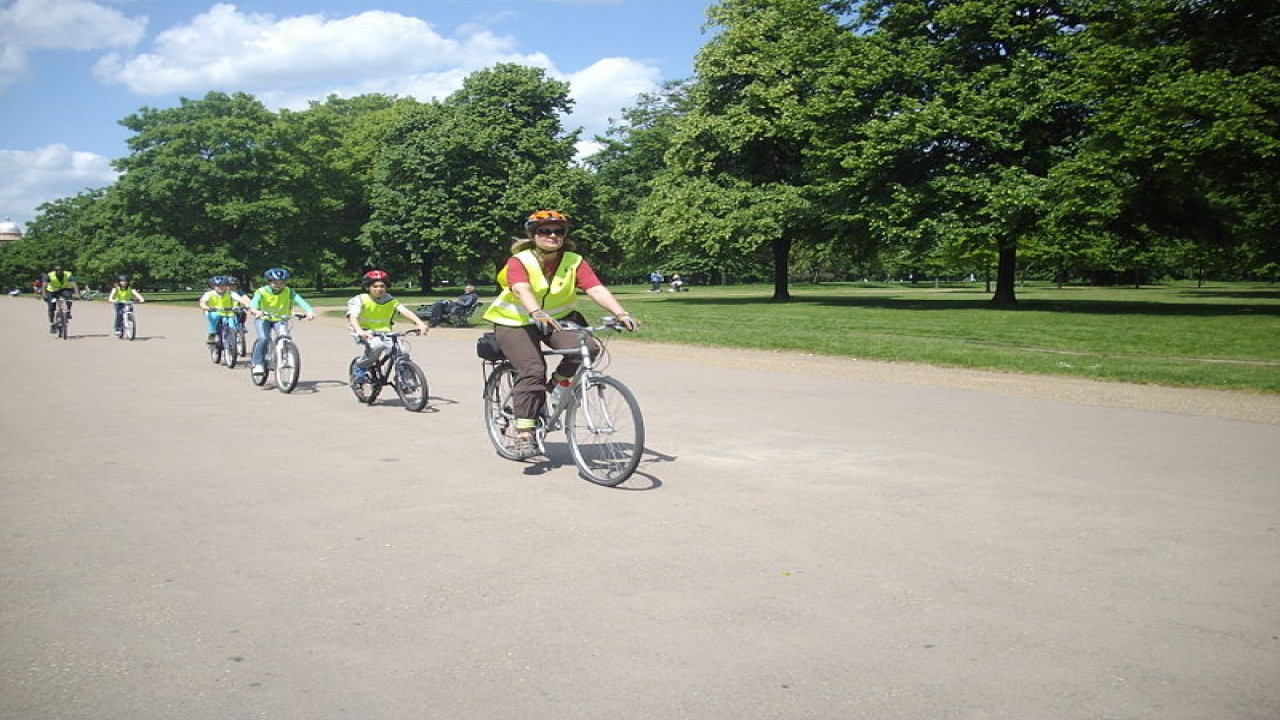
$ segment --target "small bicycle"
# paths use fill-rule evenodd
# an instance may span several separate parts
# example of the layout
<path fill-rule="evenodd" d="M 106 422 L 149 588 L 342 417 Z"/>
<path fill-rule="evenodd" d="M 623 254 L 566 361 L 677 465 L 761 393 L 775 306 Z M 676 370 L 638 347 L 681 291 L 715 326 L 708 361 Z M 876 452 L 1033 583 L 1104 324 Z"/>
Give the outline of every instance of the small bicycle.
<path fill-rule="evenodd" d="M 245 342 L 244 337 L 245 331 L 242 323 L 232 323 L 233 311 L 227 310 L 220 310 L 213 342 L 207 346 L 212 364 L 225 364 L 227 368 L 235 369 L 238 358 L 244 356 Z"/>
<path fill-rule="evenodd" d="M 296 388 L 300 374 L 301 363 L 299 350 L 291 335 L 291 320 L 296 319 L 303 319 L 307 316 L 303 314 L 293 314 L 289 316 L 280 316 L 266 313 L 266 319 L 276 324 L 276 337 L 269 347 L 265 358 L 264 373 L 249 373 L 253 383 L 258 386 L 264 386 L 268 376 L 273 370 L 276 374 L 276 388 L 286 394 L 290 393 Z"/>
<path fill-rule="evenodd" d="M 123 303 L 120 315 L 120 325 L 116 333 L 118 338 L 131 341 L 135 339 L 136 333 L 136 320 L 133 302 Z"/>
<path fill-rule="evenodd" d="M 616 486 L 626 481 L 638 467 L 644 451 L 644 423 L 638 403 L 633 394 L 622 382 L 602 372 L 607 356 L 603 339 L 597 338 L 601 356 L 592 360 L 589 341 L 601 330 L 623 331 L 623 325 L 613 317 L 605 317 L 597 328 L 561 321 L 563 329 L 578 332 L 580 346 L 561 350 L 543 349 L 543 356 L 579 354 L 583 364 L 564 393 L 551 393 L 537 422 L 535 438 L 540 452 L 545 455 L 545 436 L 550 431 L 564 429 L 573 460 L 583 478 L 600 485 Z M 490 439 L 499 455 L 507 459 L 521 459 L 514 451 L 517 433 L 511 399 L 517 372 L 506 358 L 492 352 L 497 343 L 491 343 L 491 350 L 480 353 L 487 371 L 483 397 L 486 428 Z"/>
<path fill-rule="evenodd" d="M 349 385 L 358 401 L 370 405 L 376 400 L 383 387 L 391 385 L 402 400 L 405 409 L 412 412 L 422 411 L 428 404 L 429 396 L 427 379 L 424 372 L 410 357 L 410 347 L 404 336 L 421 334 L 418 329 L 399 332 L 386 332 L 374 331 L 374 336 L 391 340 L 391 347 L 376 363 L 365 371 L 365 375 L 361 377 L 357 365 L 359 358 L 353 359 L 349 367 Z"/>
<path fill-rule="evenodd" d="M 71 318 L 69 302 L 65 294 L 59 293 L 55 300 L 54 327 L 54 332 L 59 338 L 64 340 L 68 338 L 69 322 Z"/>

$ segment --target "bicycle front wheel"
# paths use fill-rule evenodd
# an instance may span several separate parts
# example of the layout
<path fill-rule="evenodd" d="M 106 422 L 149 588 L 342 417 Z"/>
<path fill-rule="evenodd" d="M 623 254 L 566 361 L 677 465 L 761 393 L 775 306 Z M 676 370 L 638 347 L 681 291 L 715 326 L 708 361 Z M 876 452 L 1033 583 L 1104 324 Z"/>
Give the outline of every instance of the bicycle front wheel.
<path fill-rule="evenodd" d="M 644 452 L 644 425 L 638 403 L 629 389 L 616 379 L 605 376 L 587 380 L 577 387 L 567 410 L 566 433 L 569 446 L 576 465 L 584 478 L 600 485 L 615 486 L 625 482 L 636 470 Z"/>
<path fill-rule="evenodd" d="M 136 335 L 136 323 L 135 318 L 132 312 L 125 312 L 122 318 L 122 338 L 132 341 Z"/>
<path fill-rule="evenodd" d="M 58 310 L 55 318 L 55 322 L 57 329 L 57 334 L 60 339 L 67 339 L 68 335 L 68 322 L 65 310 Z"/>
<path fill-rule="evenodd" d="M 229 329 L 220 335 L 219 342 L 223 345 L 224 349 L 223 353 L 225 365 L 230 369 L 234 369 L 236 367 L 239 355 L 235 337 L 236 331 Z"/>
<path fill-rule="evenodd" d="M 372 404 L 376 399 L 380 391 L 381 386 L 374 377 L 372 367 L 362 380 L 357 381 L 356 370 L 359 357 L 352 360 L 349 366 L 349 386 L 358 401 L 365 404 Z"/>
<path fill-rule="evenodd" d="M 512 394 L 516 378 L 516 371 L 510 365 L 503 363 L 495 366 L 486 380 L 483 397 L 484 418 L 488 435 L 497 452 L 501 457 L 511 460 L 523 459 L 515 451 L 516 439 L 515 416 L 512 403 Z"/>
<path fill-rule="evenodd" d="M 282 393 L 290 393 L 296 388 L 300 374 L 301 363 L 298 348 L 292 341 L 284 340 L 280 343 L 277 361 L 276 373 L 277 387 Z"/>
<path fill-rule="evenodd" d="M 425 408 L 429 398 L 428 385 L 425 374 L 417 364 L 409 360 L 403 360 L 396 365 L 394 386 L 403 403 L 406 410 L 413 412 L 419 412 Z"/>
<path fill-rule="evenodd" d="M 210 360 L 214 364 L 221 364 L 223 352 L 222 332 L 220 328 L 214 336 L 214 342 L 207 344 Z"/>

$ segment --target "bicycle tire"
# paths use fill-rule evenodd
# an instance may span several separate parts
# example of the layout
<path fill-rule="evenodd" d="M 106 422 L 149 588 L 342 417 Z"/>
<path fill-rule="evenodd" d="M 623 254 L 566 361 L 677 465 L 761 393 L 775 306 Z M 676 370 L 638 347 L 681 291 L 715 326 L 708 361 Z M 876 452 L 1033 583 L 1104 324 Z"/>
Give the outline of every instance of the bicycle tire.
<path fill-rule="evenodd" d="M 55 318 L 55 322 L 57 329 L 57 334 L 59 338 L 64 340 L 68 338 L 68 322 L 65 310 L 60 309 L 56 313 Z"/>
<path fill-rule="evenodd" d="M 644 450 L 644 424 L 638 403 L 631 391 L 619 381 L 610 377 L 602 376 L 588 379 L 576 387 L 566 412 L 565 429 L 570 451 L 582 477 L 594 483 L 606 486 L 616 486 L 629 479 L 640 463 Z"/>
<path fill-rule="evenodd" d="M 227 368 L 232 369 L 236 367 L 239 356 L 237 345 L 235 337 L 236 331 L 229 328 L 226 328 L 220 333 L 219 342 L 223 347 L 224 361 Z"/>
<path fill-rule="evenodd" d="M 220 326 L 214 336 L 214 342 L 207 344 L 207 346 L 211 362 L 216 365 L 222 363 L 222 337 L 221 328 Z"/>
<path fill-rule="evenodd" d="M 132 312 L 124 312 L 122 319 L 122 332 L 121 337 L 130 341 L 134 340 L 136 336 L 136 321 Z"/>
<path fill-rule="evenodd" d="M 381 384 L 377 381 L 372 372 L 367 376 L 365 382 L 357 384 L 355 374 L 358 358 L 351 360 L 348 374 L 349 382 L 349 386 L 358 401 L 364 404 L 372 404 L 376 399 L 381 389 Z"/>
<path fill-rule="evenodd" d="M 484 419 L 488 436 L 498 454 L 505 459 L 516 460 L 522 459 L 514 450 L 516 443 L 515 417 L 511 399 L 517 373 L 512 366 L 506 363 L 499 363 L 493 368 L 485 382 L 483 400 Z"/>
<path fill-rule="evenodd" d="M 297 347 L 292 341 L 285 339 L 280 344 L 276 367 L 276 377 L 277 389 L 286 394 L 290 393 L 296 388 L 300 375 L 301 364 L 300 355 Z"/>
<path fill-rule="evenodd" d="M 413 412 L 420 412 L 427 406 L 429 398 L 429 389 L 427 380 L 424 372 L 415 362 L 405 359 L 395 364 L 395 374 L 394 387 L 406 410 Z"/>

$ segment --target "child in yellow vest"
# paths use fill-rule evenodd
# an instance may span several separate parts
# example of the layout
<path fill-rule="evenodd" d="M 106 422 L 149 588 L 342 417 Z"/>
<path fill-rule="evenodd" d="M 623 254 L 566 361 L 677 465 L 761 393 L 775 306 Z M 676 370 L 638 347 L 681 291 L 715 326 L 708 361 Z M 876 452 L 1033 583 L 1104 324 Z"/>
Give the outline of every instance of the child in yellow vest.
<path fill-rule="evenodd" d="M 363 275 L 361 283 L 366 292 L 351 298 L 347 305 L 347 319 L 356 341 L 365 347 L 361 359 L 357 361 L 356 378 L 358 383 L 366 377 L 368 368 L 372 367 L 390 347 L 389 342 L 376 336 L 375 332 L 390 332 L 396 312 L 415 323 L 421 334 L 426 335 L 428 327 L 415 312 L 388 293 L 390 283 L 388 274 L 380 270 L 371 270 Z"/>

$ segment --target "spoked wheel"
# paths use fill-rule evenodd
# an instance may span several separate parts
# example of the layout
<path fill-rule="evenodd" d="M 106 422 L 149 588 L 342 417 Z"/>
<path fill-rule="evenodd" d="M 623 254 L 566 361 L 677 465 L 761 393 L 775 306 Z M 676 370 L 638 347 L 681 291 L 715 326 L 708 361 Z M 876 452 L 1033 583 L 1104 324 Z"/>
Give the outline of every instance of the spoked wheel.
<path fill-rule="evenodd" d="M 122 327 L 121 338 L 132 341 L 136 335 L 136 323 L 134 315 L 130 312 L 125 312 L 122 318 Z"/>
<path fill-rule="evenodd" d="M 236 367 L 238 358 L 238 350 L 235 336 L 237 331 L 229 329 L 224 329 L 219 335 L 218 341 L 223 347 L 223 360 L 227 368 L 233 369 Z"/>
<path fill-rule="evenodd" d="M 300 354 L 295 344 L 290 341 L 286 340 L 280 343 L 276 371 L 277 388 L 283 393 L 290 393 L 296 388 L 300 374 L 301 363 Z"/>
<path fill-rule="evenodd" d="M 68 335 L 68 322 L 65 311 L 59 309 L 55 316 L 55 323 L 58 337 L 61 339 L 67 339 Z"/>
<path fill-rule="evenodd" d="M 575 463 L 584 478 L 601 485 L 614 486 L 626 481 L 634 472 L 641 460 L 644 448 L 644 425 L 639 406 L 631 391 L 620 382 L 609 376 L 589 380 L 577 389 L 567 410 L 566 435 Z"/>
<path fill-rule="evenodd" d="M 214 364 L 221 364 L 223 352 L 221 332 L 215 334 L 213 343 L 207 345 L 210 361 Z"/>
<path fill-rule="evenodd" d="M 356 377 L 357 359 L 352 360 L 349 366 L 349 385 L 353 393 L 359 402 L 366 404 L 372 404 L 376 399 L 381 389 L 381 385 L 374 378 L 371 372 L 365 375 L 363 381 L 357 382 Z"/>
<path fill-rule="evenodd" d="M 484 419 L 489 437 L 498 454 L 506 459 L 515 460 L 522 459 L 515 452 L 516 439 L 515 416 L 512 403 L 512 393 L 516 378 L 516 372 L 510 365 L 500 364 L 495 367 L 486 380 L 483 398 Z"/>
<path fill-rule="evenodd" d="M 405 409 L 414 412 L 419 412 L 426 407 L 429 397 L 428 385 L 425 374 L 417 364 L 409 360 L 404 360 L 396 365 L 394 386 L 404 405 Z"/>

